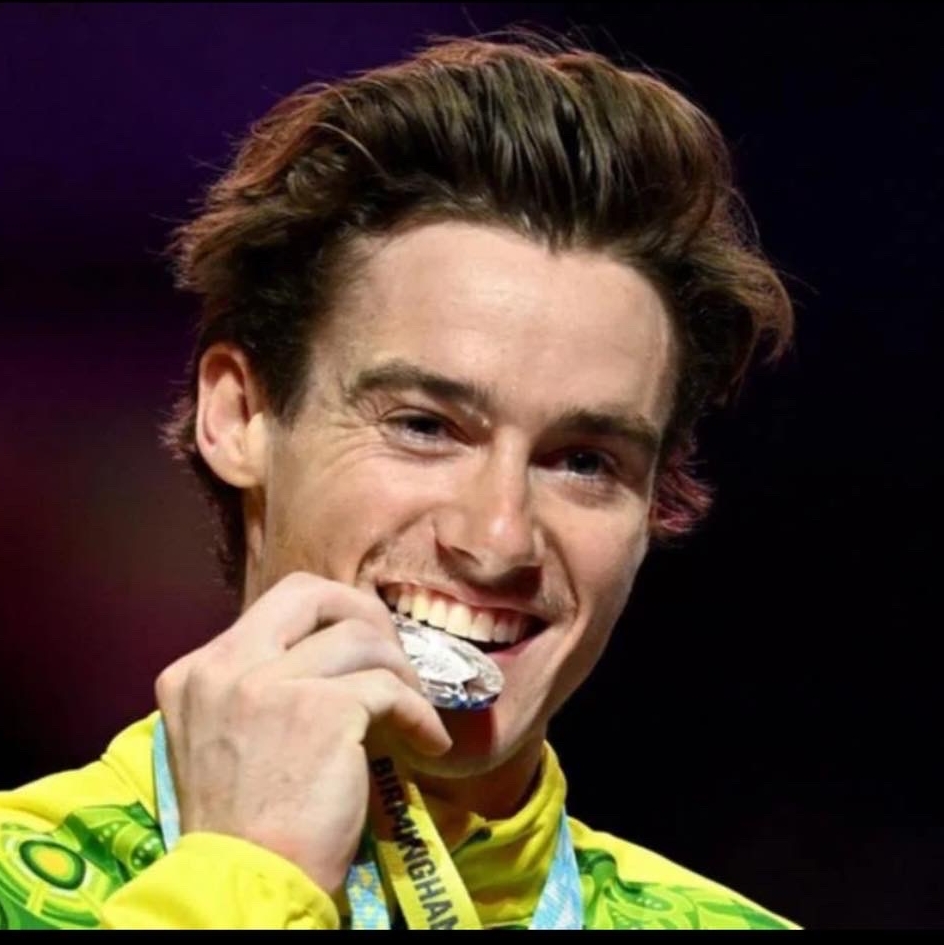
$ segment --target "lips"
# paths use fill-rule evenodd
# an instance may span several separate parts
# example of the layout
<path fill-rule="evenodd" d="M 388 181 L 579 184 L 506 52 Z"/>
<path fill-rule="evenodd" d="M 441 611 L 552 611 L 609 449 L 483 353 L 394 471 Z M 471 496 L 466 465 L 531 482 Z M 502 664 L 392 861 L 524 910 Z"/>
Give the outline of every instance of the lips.
<path fill-rule="evenodd" d="M 379 592 L 390 608 L 413 619 L 479 645 L 483 649 L 505 648 L 516 644 L 538 628 L 539 620 L 528 614 L 514 610 L 473 606 L 442 593 L 413 584 L 398 583 L 384 586 Z"/>

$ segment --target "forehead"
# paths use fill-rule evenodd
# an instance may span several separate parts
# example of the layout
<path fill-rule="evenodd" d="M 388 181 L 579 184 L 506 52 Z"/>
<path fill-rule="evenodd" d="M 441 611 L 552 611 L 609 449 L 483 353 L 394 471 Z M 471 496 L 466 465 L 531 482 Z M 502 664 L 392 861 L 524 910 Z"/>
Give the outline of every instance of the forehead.
<path fill-rule="evenodd" d="M 389 360 L 408 361 L 494 392 L 496 404 L 510 399 L 516 408 L 551 414 L 557 405 L 576 406 L 586 403 L 625 404 L 627 410 L 644 413 L 661 429 L 671 408 L 675 347 L 670 319 L 661 298 L 649 281 L 629 266 L 596 251 L 551 251 L 545 246 L 504 229 L 452 222 L 425 225 L 368 245 L 356 285 L 344 296 L 315 343 L 315 362 L 323 368 L 333 365 L 341 374 L 373 368 Z"/>

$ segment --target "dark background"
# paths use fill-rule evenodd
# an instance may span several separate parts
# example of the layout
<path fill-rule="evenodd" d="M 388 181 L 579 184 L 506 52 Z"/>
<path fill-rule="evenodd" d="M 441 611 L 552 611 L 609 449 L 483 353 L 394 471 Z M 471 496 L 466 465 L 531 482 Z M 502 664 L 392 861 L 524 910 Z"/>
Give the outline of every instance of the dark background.
<path fill-rule="evenodd" d="M 522 22 L 560 29 L 578 25 L 595 49 L 652 67 L 703 106 L 723 126 L 767 250 L 786 278 L 798 308 L 797 345 L 778 370 L 758 372 L 734 410 L 703 429 L 705 471 L 720 489 L 715 513 L 684 548 L 652 554 L 599 673 L 555 724 L 554 740 L 571 775 L 571 811 L 598 827 L 654 847 L 809 927 L 919 927 L 944 926 L 939 887 L 939 710 L 931 522 L 937 506 L 940 355 L 931 328 L 940 321 L 944 80 L 940 63 L 941 8 L 930 4 L 631 3 L 623 12 L 604 4 L 4 5 L 0 20 L 0 787 L 92 759 L 118 729 L 152 708 L 152 679 L 163 666 L 228 624 L 233 610 L 216 577 L 201 502 L 156 442 L 188 353 L 192 302 L 175 294 L 159 254 L 172 223 L 185 218 L 247 124 L 295 86 L 401 58 L 431 33 L 467 34 Z"/>

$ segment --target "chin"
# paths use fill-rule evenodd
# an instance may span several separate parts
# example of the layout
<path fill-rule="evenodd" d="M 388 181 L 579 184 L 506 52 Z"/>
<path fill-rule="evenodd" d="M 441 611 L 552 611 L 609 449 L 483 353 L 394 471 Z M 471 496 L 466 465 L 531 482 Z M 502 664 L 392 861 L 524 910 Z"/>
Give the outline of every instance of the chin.
<path fill-rule="evenodd" d="M 437 758 L 416 758 L 414 765 L 416 769 L 430 775 L 445 778 L 464 778 L 485 775 L 532 754 L 538 759 L 544 734 L 530 735 L 524 732 L 516 734 L 508 731 L 495 707 L 479 711 L 441 711 L 440 716 L 453 740 L 453 745 L 447 753 Z"/>

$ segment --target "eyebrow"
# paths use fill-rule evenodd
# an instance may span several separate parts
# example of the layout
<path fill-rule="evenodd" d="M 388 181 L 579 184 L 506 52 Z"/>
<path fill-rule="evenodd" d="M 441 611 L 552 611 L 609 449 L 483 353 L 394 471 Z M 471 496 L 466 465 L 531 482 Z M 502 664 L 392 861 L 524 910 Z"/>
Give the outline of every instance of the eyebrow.
<path fill-rule="evenodd" d="M 345 387 L 344 395 L 348 403 L 353 403 L 366 393 L 378 390 L 397 390 L 416 389 L 436 398 L 453 401 L 473 408 L 482 413 L 488 413 L 493 399 L 483 387 L 469 382 L 457 380 L 400 359 L 392 359 L 379 365 L 360 371 L 351 384 Z"/>
<path fill-rule="evenodd" d="M 572 434 L 620 440 L 642 448 L 650 458 L 658 455 L 663 440 L 656 426 L 641 414 L 628 415 L 616 406 L 597 410 L 577 409 L 569 410 L 553 423 L 553 429 L 560 434 Z"/>
<path fill-rule="evenodd" d="M 345 387 L 344 396 L 349 403 L 353 403 L 366 393 L 378 390 L 418 390 L 432 397 L 464 405 L 484 414 L 491 413 L 493 399 L 487 389 L 474 383 L 451 378 L 401 359 L 392 359 L 379 365 L 361 370 L 351 384 Z M 641 414 L 627 414 L 625 408 L 619 405 L 605 405 L 597 409 L 570 408 L 555 420 L 551 427 L 556 434 L 589 436 L 621 440 L 642 448 L 652 456 L 658 455 L 663 438 L 656 426 Z"/>

